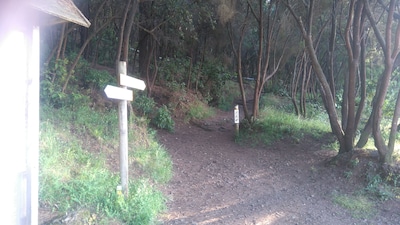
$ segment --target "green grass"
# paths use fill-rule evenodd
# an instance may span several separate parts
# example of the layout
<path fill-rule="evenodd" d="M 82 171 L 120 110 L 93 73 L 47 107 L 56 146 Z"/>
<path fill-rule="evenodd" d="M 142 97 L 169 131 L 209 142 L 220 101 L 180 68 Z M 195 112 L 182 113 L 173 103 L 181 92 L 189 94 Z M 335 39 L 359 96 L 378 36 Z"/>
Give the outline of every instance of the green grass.
<path fill-rule="evenodd" d="M 67 108 L 55 109 L 48 107 L 42 107 L 40 129 L 40 170 L 39 177 L 40 181 L 39 194 L 40 204 L 62 213 L 72 212 L 80 208 L 86 208 L 98 215 L 96 223 L 107 225 L 107 221 L 114 218 L 126 224 L 154 224 L 157 215 L 165 209 L 165 199 L 162 194 L 157 188 L 160 184 L 168 182 L 172 175 L 172 162 L 165 149 L 156 142 L 153 134 L 149 134 L 147 127 L 142 124 L 141 129 L 134 130 L 130 128 L 130 162 L 136 162 L 142 173 L 136 175 L 134 179 L 130 178 L 129 191 L 129 196 L 122 201 L 118 197 L 115 186 L 119 185 L 119 173 L 112 170 L 110 165 L 106 165 L 108 154 L 114 151 L 118 151 L 118 122 L 115 110 L 101 112 L 85 107 L 73 110 Z M 135 163 L 131 163 L 130 170 L 139 170 L 135 167 Z"/>
<path fill-rule="evenodd" d="M 320 138 L 331 131 L 329 124 L 325 121 L 317 119 L 301 119 L 293 113 L 289 113 L 273 107 L 265 107 L 260 112 L 260 117 L 252 124 L 240 124 L 244 128 L 236 139 L 240 142 L 247 140 L 256 145 L 260 143 L 269 144 L 284 137 L 291 137 L 296 142 L 300 142 L 305 135 L 309 135 L 315 138 Z"/>
<path fill-rule="evenodd" d="M 335 193 L 333 196 L 333 201 L 340 206 L 348 210 L 353 217 L 356 218 L 367 218 L 373 215 L 375 210 L 375 205 L 373 201 L 369 200 L 367 196 L 361 195 L 356 195 L 354 196 Z"/>
<path fill-rule="evenodd" d="M 185 121 L 189 121 L 193 119 L 204 119 L 213 116 L 215 113 L 214 109 L 210 107 L 204 103 L 200 101 L 196 101 L 191 104 L 187 113 L 186 112 L 186 116 Z"/>

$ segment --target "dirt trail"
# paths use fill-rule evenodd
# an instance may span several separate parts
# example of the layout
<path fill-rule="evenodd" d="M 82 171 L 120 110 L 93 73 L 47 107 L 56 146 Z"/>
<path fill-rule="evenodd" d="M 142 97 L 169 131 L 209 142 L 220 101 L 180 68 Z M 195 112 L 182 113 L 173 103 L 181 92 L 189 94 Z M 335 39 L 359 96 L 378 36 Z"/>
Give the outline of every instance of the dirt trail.
<path fill-rule="evenodd" d="M 215 117 L 196 125 L 177 122 L 175 133 L 159 132 L 159 140 L 170 152 L 174 165 L 174 176 L 168 187 L 164 190 L 169 199 L 167 212 L 160 217 L 161 224 L 193 224 L 200 225 L 223 224 L 234 225 L 257 224 L 261 225 L 272 224 L 322 224 L 326 225 L 351 224 L 400 224 L 400 201 L 389 201 L 376 206 L 381 209 L 366 218 L 354 218 L 350 213 L 333 202 L 333 195 L 335 191 L 339 193 L 349 193 L 360 188 L 357 183 L 360 179 L 345 179 L 342 171 L 336 167 L 326 166 L 325 160 L 329 158 L 329 152 L 321 149 L 322 142 L 318 140 L 305 139 L 298 143 L 294 143 L 288 140 L 284 140 L 267 147 L 257 147 L 241 146 L 234 142 L 234 127 L 232 123 L 231 113 L 220 113 Z"/>

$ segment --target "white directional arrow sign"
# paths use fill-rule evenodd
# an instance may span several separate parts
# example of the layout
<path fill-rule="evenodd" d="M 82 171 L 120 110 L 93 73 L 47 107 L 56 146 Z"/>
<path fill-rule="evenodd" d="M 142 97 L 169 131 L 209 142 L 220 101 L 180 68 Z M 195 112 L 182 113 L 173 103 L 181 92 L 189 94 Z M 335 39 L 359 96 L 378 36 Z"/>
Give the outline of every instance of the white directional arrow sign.
<path fill-rule="evenodd" d="M 133 92 L 130 90 L 125 89 L 118 87 L 113 86 L 111 85 L 107 85 L 104 90 L 104 91 L 108 98 L 132 101 L 133 99 Z"/>
<path fill-rule="evenodd" d="M 120 85 L 136 89 L 143 90 L 146 88 L 146 85 L 144 81 L 139 79 L 122 74 L 120 74 Z"/>

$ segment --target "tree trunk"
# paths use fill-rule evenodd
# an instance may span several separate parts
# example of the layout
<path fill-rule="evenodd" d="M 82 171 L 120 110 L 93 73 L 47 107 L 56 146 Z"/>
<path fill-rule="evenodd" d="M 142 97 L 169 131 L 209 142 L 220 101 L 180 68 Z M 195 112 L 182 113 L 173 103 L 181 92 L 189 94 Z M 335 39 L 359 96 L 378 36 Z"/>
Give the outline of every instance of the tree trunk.
<path fill-rule="evenodd" d="M 99 32 L 107 26 L 111 22 L 113 18 L 109 18 L 107 21 L 100 25 L 102 26 L 98 27 L 96 22 L 94 23 L 94 27 L 92 32 L 85 41 L 80 49 L 80 50 L 74 60 L 69 69 L 66 80 L 63 86 L 62 91 L 64 94 L 70 79 L 76 66 L 86 47 L 88 45 L 92 38 L 94 38 L 97 34 Z M 108 1 L 103 1 L 105 2 L 102 2 L 99 8 L 94 19 L 94 21 L 96 21 L 101 10 Z"/>
<path fill-rule="evenodd" d="M 295 111 L 296 115 L 299 117 L 301 116 L 300 112 L 299 107 L 297 104 L 297 91 L 299 83 L 300 74 L 303 72 L 301 70 L 302 66 L 304 53 L 302 57 L 301 56 L 301 60 L 298 58 L 300 58 L 298 54 L 295 60 L 295 62 L 292 79 L 291 80 L 291 98 Z"/>
<path fill-rule="evenodd" d="M 151 30 L 152 24 L 151 26 L 150 21 L 152 21 L 151 14 L 151 10 L 153 2 L 153 0 L 149 0 L 151 1 L 141 1 L 139 2 L 140 24 L 141 22 L 143 28 L 139 30 L 139 39 L 138 43 L 139 57 L 139 72 L 141 77 L 145 79 L 146 79 L 147 73 L 147 65 L 149 65 L 151 58 L 150 52 L 151 50 L 151 35 L 144 29 Z"/>
<path fill-rule="evenodd" d="M 360 76 L 360 99 L 358 108 L 356 113 L 355 122 L 355 130 L 358 130 L 358 128 L 365 105 L 366 97 L 366 67 L 365 63 L 366 55 L 366 37 L 362 37 L 361 43 L 360 68 L 359 66 Z"/>
<path fill-rule="evenodd" d="M 306 49 L 310 57 L 313 68 L 319 82 L 321 86 L 321 92 L 329 118 L 330 123 L 332 131 L 336 137 L 339 143 L 340 147 L 339 152 L 347 152 L 346 148 L 343 129 L 340 124 L 338 116 L 335 108 L 335 104 L 329 84 L 324 73 L 316 55 L 315 50 L 313 46 L 312 33 L 311 31 L 313 18 L 313 7 L 314 1 L 310 0 L 309 9 L 309 16 L 308 18 L 309 24 L 305 27 L 301 18 L 297 16 L 292 7 L 286 2 L 284 3 L 291 13 L 295 19 L 301 31 L 304 41 L 305 41 Z"/>
<path fill-rule="evenodd" d="M 273 2 L 269 2 L 266 9 L 265 9 L 263 0 L 258 0 L 258 13 L 253 9 L 249 3 L 251 11 L 257 22 L 258 26 L 258 41 L 257 64 L 257 73 L 255 81 L 255 85 L 253 97 L 253 115 L 251 121 L 255 120 L 259 115 L 259 103 L 262 91 L 267 81 L 273 77 L 277 72 L 285 52 L 287 40 L 284 42 L 283 51 L 277 53 L 275 48 L 273 50 L 272 45 L 278 40 L 272 35 L 279 33 L 280 26 L 279 21 L 278 14 L 275 9 L 279 6 L 279 1 Z M 277 54 L 281 55 L 278 60 L 274 59 Z M 268 17 L 264 20 L 264 14 Z M 264 34 L 264 27 L 267 28 Z M 270 60 L 274 62 L 275 63 L 270 63 Z"/>
<path fill-rule="evenodd" d="M 334 0 L 332 4 L 331 26 L 331 28 L 329 43 L 329 50 L 328 59 L 329 57 L 328 68 L 330 89 L 331 89 L 334 100 L 336 103 L 335 77 L 334 76 L 335 73 L 334 66 L 334 55 L 335 51 L 336 35 L 337 30 L 336 25 L 336 7 L 337 2 L 338 1 Z"/>
<path fill-rule="evenodd" d="M 250 115 L 247 107 L 246 92 L 244 87 L 243 78 L 242 57 L 242 45 L 244 38 L 246 32 L 247 22 L 249 18 L 249 5 L 247 8 L 246 15 L 242 24 L 239 37 L 238 46 L 235 45 L 234 40 L 232 29 L 232 25 L 230 23 L 228 27 L 228 32 L 231 43 L 232 49 L 235 56 L 236 61 L 237 65 L 236 64 L 237 80 L 239 84 L 239 85 L 242 101 L 244 114 L 245 118 L 247 121 L 251 121 L 251 115 Z"/>
<path fill-rule="evenodd" d="M 343 102 L 346 102 L 342 107 L 348 111 L 342 111 L 342 117 L 347 119 L 342 123 L 345 129 L 345 151 L 352 151 L 354 144 L 354 138 L 356 125 L 355 122 L 355 116 L 356 80 L 357 74 L 359 67 L 360 55 L 361 49 L 360 45 L 361 41 L 361 35 L 363 28 L 362 13 L 364 5 L 362 0 L 352 0 L 350 5 L 349 14 L 345 35 L 346 48 L 348 53 L 348 57 L 349 71 L 347 79 L 347 84 L 345 85 L 345 89 L 343 97 Z"/>
<path fill-rule="evenodd" d="M 128 59 L 121 60 L 121 54 L 123 47 L 124 40 L 124 36 L 126 25 L 127 17 L 129 10 L 131 6 L 131 1 L 133 0 L 128 0 L 123 16 L 121 22 L 120 26 L 120 30 L 118 38 L 117 52 L 116 54 L 115 65 L 115 69 L 117 78 L 119 77 L 118 73 L 119 69 L 119 65 L 120 61 L 125 61 Z"/>
<path fill-rule="evenodd" d="M 393 26 L 394 12 L 397 2 L 396 0 L 391 0 L 388 9 L 385 33 L 385 40 L 383 37 L 378 28 L 370 10 L 368 1 L 365 1 L 366 9 L 366 13 L 376 36 L 384 52 L 384 56 L 385 68 L 380 78 L 377 88 L 373 104 L 372 131 L 376 148 L 377 148 L 379 153 L 381 162 L 390 164 L 392 161 L 392 152 L 386 144 L 381 132 L 382 109 L 386 96 L 394 65 L 400 51 L 400 23 L 398 20 L 394 37 L 392 33 Z M 397 107 L 393 119 L 397 116 Z M 393 140 L 389 139 L 389 143 L 391 144 Z M 393 132 L 393 123 L 391 132 Z M 396 108 L 398 105 L 396 101 Z"/>

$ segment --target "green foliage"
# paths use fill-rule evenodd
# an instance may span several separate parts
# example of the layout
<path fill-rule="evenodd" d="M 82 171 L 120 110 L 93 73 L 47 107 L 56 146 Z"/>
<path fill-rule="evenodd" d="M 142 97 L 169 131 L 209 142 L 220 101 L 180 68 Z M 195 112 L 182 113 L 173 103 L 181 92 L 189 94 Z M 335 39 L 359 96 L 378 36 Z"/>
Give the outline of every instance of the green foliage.
<path fill-rule="evenodd" d="M 107 71 L 92 69 L 93 68 L 88 68 L 86 73 L 82 75 L 82 82 L 83 82 L 82 86 L 88 88 L 98 90 L 102 90 L 106 87 L 104 86 L 111 84 L 115 84 L 115 78 L 112 77 Z"/>
<path fill-rule="evenodd" d="M 368 183 L 365 189 L 366 192 L 371 196 L 376 197 L 381 200 L 387 200 L 394 197 L 394 195 L 392 191 L 391 190 L 390 186 L 386 184 L 383 180 L 380 175 L 376 174 L 376 175 L 369 177 L 367 177 Z"/>
<path fill-rule="evenodd" d="M 168 106 L 163 105 L 162 107 L 158 108 L 157 112 L 155 116 L 151 121 L 151 123 L 155 125 L 156 127 L 161 129 L 165 129 L 172 132 L 174 129 L 175 124 L 171 116 L 171 113 L 167 107 Z"/>
<path fill-rule="evenodd" d="M 53 61 L 48 65 L 44 71 L 42 81 L 41 79 L 40 94 L 40 99 L 42 103 L 46 104 L 51 105 L 58 108 L 64 106 L 68 101 L 68 95 L 61 92 L 62 88 L 62 82 L 64 82 L 67 76 L 68 71 L 67 70 L 67 66 L 70 61 L 66 58 L 61 60 Z"/>
<path fill-rule="evenodd" d="M 160 74 L 158 78 L 159 83 L 163 84 L 175 92 L 191 87 L 192 89 L 196 88 L 200 91 L 202 95 L 208 97 L 210 102 L 211 102 L 218 106 L 220 98 L 223 96 L 223 87 L 226 81 L 232 78 L 232 74 L 226 70 L 218 60 L 209 60 L 201 64 L 189 65 L 192 63 L 190 59 L 186 58 L 164 58 L 159 64 L 158 70 Z"/>
<path fill-rule="evenodd" d="M 41 81 L 40 90 L 40 100 L 43 104 L 50 105 L 54 107 L 59 108 L 65 105 L 65 103 L 67 96 L 66 94 L 61 92 L 62 87 L 60 85 L 52 83 L 50 79 L 52 78 L 48 77 L 47 77 Z"/>
<path fill-rule="evenodd" d="M 165 199 L 160 191 L 155 190 L 149 181 L 145 179 L 139 179 L 129 183 L 129 196 L 125 198 L 117 193 L 116 191 L 110 192 L 102 199 L 105 201 L 98 205 L 98 208 L 103 207 L 106 214 L 111 217 L 115 217 L 126 223 L 124 224 L 155 224 L 155 219 L 159 213 L 165 209 Z"/>
<path fill-rule="evenodd" d="M 172 162 L 164 148 L 157 144 L 153 135 L 140 136 L 141 144 L 148 143 L 132 153 L 129 160 L 139 162 L 143 173 L 130 183 L 129 196 L 125 199 L 120 198 L 115 189 L 119 182 L 119 177 L 108 169 L 110 165 L 106 165 L 106 154 L 113 151 L 118 141 L 118 121 L 116 111 L 104 112 L 94 111 L 88 107 L 74 110 L 67 108 L 55 109 L 44 105 L 41 112 L 40 137 L 40 170 L 39 174 L 40 184 L 39 196 L 40 202 L 61 212 L 73 211 L 78 208 L 87 208 L 104 217 L 115 218 L 127 224 L 153 224 L 158 213 L 165 209 L 165 200 L 161 192 L 155 189 L 154 182 L 165 183 L 172 177 Z M 136 133 L 129 136 L 140 135 L 136 132 L 147 132 L 146 127 L 131 131 Z"/>
<path fill-rule="evenodd" d="M 148 171 L 147 173 L 151 176 L 154 181 L 161 183 L 165 183 L 169 181 L 172 177 L 172 162 L 169 156 L 163 147 L 155 143 L 154 143 L 149 146 L 143 146 L 136 148 L 132 153 L 135 161 L 144 171 Z"/>
<path fill-rule="evenodd" d="M 243 141 L 251 143 L 254 145 L 260 143 L 269 144 L 274 141 L 286 137 L 290 137 L 296 142 L 300 142 L 304 135 L 310 135 L 316 138 L 320 138 L 324 135 L 330 132 L 330 125 L 324 120 L 317 116 L 313 119 L 303 119 L 298 117 L 288 110 L 290 103 L 289 101 L 282 100 L 282 98 L 271 95 L 267 95 L 263 100 L 268 106 L 261 109 L 259 118 L 251 123 L 247 121 L 242 121 L 240 125 L 242 130 L 237 138 L 238 143 Z"/>
<path fill-rule="evenodd" d="M 215 114 L 215 111 L 211 108 L 209 107 L 205 104 L 200 101 L 192 102 L 186 114 L 185 121 L 189 121 L 193 119 L 204 119 L 209 117 Z"/>
<path fill-rule="evenodd" d="M 133 104 L 133 106 L 135 110 L 139 113 L 139 116 L 151 116 L 152 112 L 153 113 L 156 106 L 156 104 L 153 98 L 148 97 L 144 94 L 140 94 L 134 99 Z"/>
<path fill-rule="evenodd" d="M 265 91 L 274 95 L 284 97 L 289 97 L 290 95 L 287 88 L 287 85 L 286 85 L 284 80 L 278 79 L 276 82 L 268 84 L 265 87 Z"/>
<path fill-rule="evenodd" d="M 367 198 L 367 197 L 360 195 L 352 196 L 335 193 L 334 193 L 333 197 L 333 201 L 337 204 L 346 209 L 351 213 L 353 217 L 358 218 L 367 218 L 371 216 L 375 212 L 374 207 L 375 207 L 374 203 Z"/>
<path fill-rule="evenodd" d="M 366 177 L 367 185 L 364 190 L 372 197 L 375 197 L 381 200 L 387 200 L 394 197 L 395 195 L 393 192 L 393 190 L 378 172 L 378 166 L 371 162 L 369 162 Z"/>
<path fill-rule="evenodd" d="M 210 96 L 209 102 L 213 103 L 217 106 L 223 93 L 223 87 L 225 83 L 233 77 L 233 74 L 229 73 L 224 67 L 218 60 L 211 60 L 204 62 L 201 71 L 200 85 L 199 85 L 201 93 L 205 96 Z"/>
<path fill-rule="evenodd" d="M 177 58 L 167 57 L 169 58 L 165 58 L 161 61 L 160 61 L 158 70 L 160 75 L 159 76 L 160 81 L 165 84 L 171 83 L 174 84 L 178 84 L 178 85 L 187 83 L 188 78 L 188 74 L 190 66 L 190 60 L 187 58 Z M 194 73 L 194 71 L 192 71 L 192 76 Z"/>
<path fill-rule="evenodd" d="M 235 99 L 241 99 L 241 94 L 238 85 L 238 83 L 230 80 L 228 80 L 222 88 L 221 94 L 219 98 L 218 104 L 218 108 L 222 110 L 227 111 L 232 110 L 234 103 Z"/>
<path fill-rule="evenodd" d="M 260 113 L 260 118 L 253 123 L 242 124 L 245 129 L 243 135 L 251 139 L 251 142 L 256 143 L 260 141 L 267 144 L 284 137 L 290 137 L 297 142 L 300 142 L 303 136 L 307 134 L 312 136 L 316 138 L 319 138 L 326 134 L 330 132 L 330 128 L 328 124 L 324 121 L 308 119 L 302 119 L 290 113 L 285 113 L 279 110 L 272 108 L 264 108 Z"/>
<path fill-rule="evenodd" d="M 71 54 L 66 58 L 57 60 L 56 62 L 53 61 L 45 68 L 41 82 L 40 99 L 42 103 L 56 108 L 71 107 L 80 108 L 78 107 L 89 105 L 90 101 L 88 95 L 84 93 L 91 90 L 100 91 L 108 84 L 114 84 L 115 80 L 108 72 L 104 71 L 96 70 L 90 67 L 89 63 L 83 59 L 79 60 L 74 72 L 70 80 L 69 85 L 66 91 L 62 93 L 62 87 L 67 78 L 68 72 L 67 68 L 70 61 L 69 59 L 75 57 L 75 54 Z"/>
<path fill-rule="evenodd" d="M 171 113 L 168 108 L 164 105 L 159 108 L 156 107 L 156 104 L 153 98 L 148 97 L 145 95 L 141 94 L 136 97 L 133 103 L 134 111 L 138 112 L 139 116 L 148 117 L 146 118 L 150 119 L 150 123 L 156 127 L 161 129 L 165 129 L 172 132 L 174 129 L 175 124 L 172 118 Z"/>
<path fill-rule="evenodd" d="M 80 136 L 90 135 L 90 137 L 94 138 L 98 141 L 110 141 L 118 137 L 118 112 L 114 110 L 105 111 L 100 113 L 95 112 L 94 110 L 87 106 L 83 106 L 74 108 L 70 107 L 66 107 L 58 109 L 54 109 L 48 106 L 42 106 L 42 119 L 47 119 L 53 121 L 59 126 L 65 127 L 67 129 L 71 129 L 76 134 Z"/>

